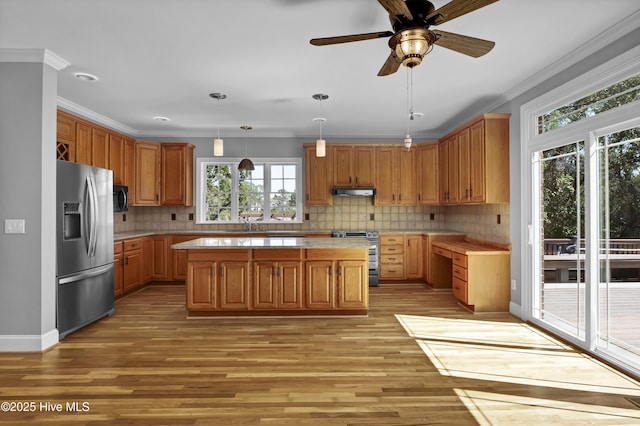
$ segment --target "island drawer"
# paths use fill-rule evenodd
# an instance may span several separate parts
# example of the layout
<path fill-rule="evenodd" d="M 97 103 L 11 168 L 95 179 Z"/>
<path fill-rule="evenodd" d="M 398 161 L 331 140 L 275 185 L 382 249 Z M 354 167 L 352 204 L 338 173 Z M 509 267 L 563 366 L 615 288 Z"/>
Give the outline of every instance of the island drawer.
<path fill-rule="evenodd" d="M 208 261 L 212 260 L 216 261 L 220 260 L 229 261 L 248 261 L 250 258 L 250 249 L 199 249 L 197 250 L 188 250 L 188 261 Z"/>
<path fill-rule="evenodd" d="M 119 254 L 123 252 L 123 245 L 122 241 L 115 241 L 114 244 L 114 255 L 117 254 Z"/>
<path fill-rule="evenodd" d="M 252 258 L 254 260 L 272 260 L 277 261 L 294 260 L 298 260 L 302 259 L 302 249 L 268 249 L 253 249 Z"/>
<path fill-rule="evenodd" d="M 366 248 L 357 249 L 353 248 L 327 249 L 317 248 L 319 249 L 306 249 L 306 259 L 337 259 L 337 260 L 354 259 L 359 260 L 364 259 L 368 259 L 368 249 Z"/>

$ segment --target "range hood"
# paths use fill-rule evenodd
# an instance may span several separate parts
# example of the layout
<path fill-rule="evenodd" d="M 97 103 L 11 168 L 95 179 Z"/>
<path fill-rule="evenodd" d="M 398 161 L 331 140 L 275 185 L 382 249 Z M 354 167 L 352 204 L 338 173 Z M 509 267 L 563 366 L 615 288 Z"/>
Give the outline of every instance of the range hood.
<path fill-rule="evenodd" d="M 337 196 L 348 196 L 355 197 L 359 196 L 364 197 L 370 197 L 376 195 L 376 189 L 372 187 L 334 187 L 332 190 L 332 195 Z"/>

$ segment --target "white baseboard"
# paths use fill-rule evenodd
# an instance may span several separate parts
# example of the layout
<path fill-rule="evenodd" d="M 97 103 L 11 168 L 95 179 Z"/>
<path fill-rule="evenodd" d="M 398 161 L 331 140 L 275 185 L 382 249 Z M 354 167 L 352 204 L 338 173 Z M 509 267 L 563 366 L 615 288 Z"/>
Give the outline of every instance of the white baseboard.
<path fill-rule="evenodd" d="M 57 329 L 54 329 L 42 335 L 0 335 L 0 352 L 41 352 L 58 343 L 59 341 L 59 334 Z"/>
<path fill-rule="evenodd" d="M 509 305 L 509 309 L 510 313 L 519 318 L 522 319 L 522 308 L 520 304 L 517 304 L 511 301 Z"/>

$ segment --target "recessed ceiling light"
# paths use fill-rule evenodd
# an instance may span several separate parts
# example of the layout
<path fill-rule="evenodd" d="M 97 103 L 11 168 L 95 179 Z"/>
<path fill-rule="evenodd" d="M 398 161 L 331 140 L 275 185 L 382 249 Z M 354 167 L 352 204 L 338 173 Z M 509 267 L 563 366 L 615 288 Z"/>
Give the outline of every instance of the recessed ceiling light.
<path fill-rule="evenodd" d="M 154 121 L 167 122 L 171 120 L 167 117 L 159 116 L 155 116 L 157 117 L 153 117 Z"/>
<path fill-rule="evenodd" d="M 86 73 L 80 72 L 76 73 L 74 75 L 77 79 L 85 81 L 95 81 L 99 79 L 94 75 Z"/>

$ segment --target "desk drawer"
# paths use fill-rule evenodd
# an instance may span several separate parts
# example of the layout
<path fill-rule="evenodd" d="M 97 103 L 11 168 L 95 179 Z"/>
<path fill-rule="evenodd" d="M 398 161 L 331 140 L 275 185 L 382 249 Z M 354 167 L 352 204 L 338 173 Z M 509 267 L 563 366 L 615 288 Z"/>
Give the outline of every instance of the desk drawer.
<path fill-rule="evenodd" d="M 383 254 L 403 254 L 404 250 L 404 246 L 402 245 L 381 245 L 380 248 L 380 253 Z"/>
<path fill-rule="evenodd" d="M 447 258 L 451 258 L 452 256 L 452 254 L 450 250 L 447 250 L 439 247 L 433 246 L 433 253 L 439 255 L 443 256 Z"/>
<path fill-rule="evenodd" d="M 466 255 L 455 252 L 453 252 L 452 255 L 452 262 L 454 265 L 458 265 L 462 267 L 467 268 L 467 257 Z"/>
<path fill-rule="evenodd" d="M 452 286 L 452 292 L 455 297 L 463 303 L 468 304 L 468 285 L 466 281 L 463 281 L 454 276 Z"/>
<path fill-rule="evenodd" d="M 404 258 L 403 254 L 384 254 L 380 255 L 380 263 L 383 264 L 403 264 L 404 262 Z"/>
<path fill-rule="evenodd" d="M 453 276 L 456 277 L 461 280 L 466 282 L 468 281 L 467 276 L 467 269 L 455 264 L 452 267 L 453 272 Z"/>
<path fill-rule="evenodd" d="M 393 278 L 404 279 L 404 266 L 401 264 L 381 264 L 379 274 L 381 278 Z"/>

